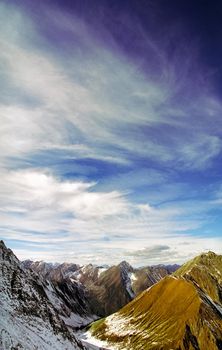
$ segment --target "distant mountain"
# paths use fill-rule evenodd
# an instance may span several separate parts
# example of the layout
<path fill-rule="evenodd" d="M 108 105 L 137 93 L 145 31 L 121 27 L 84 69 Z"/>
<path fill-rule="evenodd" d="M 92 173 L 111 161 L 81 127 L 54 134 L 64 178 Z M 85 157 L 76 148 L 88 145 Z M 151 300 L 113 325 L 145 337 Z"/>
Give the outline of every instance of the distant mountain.
<path fill-rule="evenodd" d="M 132 275 L 131 274 L 132 286 L 132 291 L 133 289 L 134 296 L 136 296 L 143 291 L 159 281 L 164 277 L 171 274 L 177 270 L 180 266 L 175 264 L 176 265 L 159 265 L 144 267 L 138 269 L 134 269 L 134 271 Z"/>
<path fill-rule="evenodd" d="M 64 278 L 66 278 L 73 274 L 76 271 L 80 269 L 80 265 L 69 263 L 58 264 L 58 263 L 53 264 L 51 263 L 47 263 L 43 261 L 38 261 L 34 262 L 30 260 L 26 260 L 22 262 L 21 261 L 21 266 L 26 269 L 31 269 L 39 274 L 40 274 L 46 279 L 56 281 L 60 281 Z"/>
<path fill-rule="evenodd" d="M 93 298 L 94 311 L 97 315 L 104 316 L 109 315 L 118 310 L 132 300 L 142 291 L 154 284 L 170 273 L 169 269 L 157 266 L 134 269 L 131 265 L 124 261 L 119 264 L 120 265 L 113 266 L 102 272 L 92 285 L 91 280 L 85 280 L 84 282 L 91 294 Z"/>
<path fill-rule="evenodd" d="M 222 257 L 210 252 L 199 256 L 184 265 L 171 276 L 167 276 L 150 288 L 143 292 L 135 299 L 120 310 L 107 318 L 98 321 L 93 324 L 90 329 L 90 333 L 98 339 L 107 342 L 116 349 L 139 350 L 139 349 L 148 350 L 211 350 L 222 349 Z"/>
<path fill-rule="evenodd" d="M 174 272 L 178 265 L 167 266 L 161 265 L 134 269 L 128 262 L 124 261 L 115 266 L 98 266 L 91 264 L 83 266 L 68 263 L 58 264 L 51 264 L 43 262 L 33 262 L 29 260 L 22 262 L 22 268 L 31 269 L 47 280 L 53 285 L 60 297 L 64 299 L 64 290 L 68 293 L 68 300 L 71 301 L 72 309 L 75 313 L 79 313 L 81 317 L 78 323 L 83 325 L 91 319 L 96 317 L 103 317 L 111 314 L 115 312 L 132 300 L 141 292 L 154 284 L 166 276 Z M 77 327 L 79 324 L 72 324 Z M 91 318 L 86 318 L 88 314 Z"/>
<path fill-rule="evenodd" d="M 84 349 L 81 343 L 75 337 L 66 325 L 60 316 L 54 305 L 53 295 L 54 291 L 50 284 L 43 281 L 33 272 L 21 269 L 19 261 L 10 249 L 7 249 L 3 242 L 4 241 L 0 241 L 0 349 L 6 350 L 15 349 L 33 350 L 35 349 L 54 350 Z"/>

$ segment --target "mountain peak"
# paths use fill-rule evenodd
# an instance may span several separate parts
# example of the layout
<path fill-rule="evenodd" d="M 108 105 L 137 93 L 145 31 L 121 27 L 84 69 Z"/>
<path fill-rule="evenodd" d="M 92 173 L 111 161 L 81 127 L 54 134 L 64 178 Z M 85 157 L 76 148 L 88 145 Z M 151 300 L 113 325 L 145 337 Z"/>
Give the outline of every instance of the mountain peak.
<path fill-rule="evenodd" d="M 221 287 L 217 287 L 222 284 L 222 255 L 218 255 L 211 251 L 201 254 L 200 255 L 181 266 L 174 274 L 174 276 L 182 277 L 193 282 L 206 293 L 210 296 L 213 301 L 221 303 L 222 302 Z"/>
<path fill-rule="evenodd" d="M 212 251 L 207 251 L 209 252 L 203 253 L 199 256 L 203 258 L 204 257 L 213 258 L 217 257 L 217 254 L 216 253 Z"/>
<path fill-rule="evenodd" d="M 3 240 L 0 240 L 0 249 L 7 249 Z"/>
<path fill-rule="evenodd" d="M 11 263 L 15 264 L 19 264 L 19 260 L 18 259 L 14 254 L 11 249 L 7 248 L 3 240 L 0 240 L 0 261 L 9 261 Z"/>
<path fill-rule="evenodd" d="M 210 267 L 217 264 L 219 269 L 222 268 L 222 255 L 218 255 L 215 253 L 211 251 L 207 251 L 209 252 L 202 253 L 189 261 L 181 266 L 175 273 L 175 275 L 183 275 L 190 272 L 194 267 L 201 266 L 206 266 Z"/>
<path fill-rule="evenodd" d="M 126 261 L 125 260 L 121 262 L 120 261 L 119 267 L 124 269 L 125 271 L 125 269 L 128 270 L 132 270 L 133 269 L 131 265 Z"/>
<path fill-rule="evenodd" d="M 212 251 L 209 251 L 205 254 L 215 256 L 218 255 L 216 253 Z"/>

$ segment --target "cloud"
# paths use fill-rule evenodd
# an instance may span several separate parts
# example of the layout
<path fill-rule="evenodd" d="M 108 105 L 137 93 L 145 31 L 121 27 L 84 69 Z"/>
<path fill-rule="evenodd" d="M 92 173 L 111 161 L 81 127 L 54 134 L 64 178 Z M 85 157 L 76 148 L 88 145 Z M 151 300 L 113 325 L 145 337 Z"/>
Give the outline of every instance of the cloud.
<path fill-rule="evenodd" d="M 199 251 L 205 247 L 208 240 L 203 240 L 189 236 L 189 231 L 199 228 L 208 208 L 204 208 L 198 203 L 188 203 L 188 208 L 182 203 L 174 206 L 156 207 L 147 204 L 138 204 L 130 200 L 127 194 L 117 191 L 97 191 L 96 183 L 68 180 L 56 177 L 47 170 L 41 169 L 8 170 L 1 174 L 0 201 L 1 237 L 15 247 L 17 253 L 20 258 L 32 258 L 44 255 L 46 259 L 61 261 L 74 259 L 78 250 L 78 259 L 82 262 L 89 262 L 90 257 L 97 256 L 97 261 L 101 263 L 110 259 L 107 255 L 107 248 L 113 257 L 113 261 L 118 262 L 122 255 L 136 264 L 140 264 L 144 261 L 181 260 L 188 255 L 183 252 L 184 244 L 180 246 L 180 242 L 189 241 L 200 242 L 195 251 Z M 172 245 L 177 253 L 168 254 L 167 250 L 171 251 Z M 26 254 L 23 248 L 27 247 Z M 142 249 L 149 244 L 148 248 Z"/>
<path fill-rule="evenodd" d="M 53 57 L 40 48 L 32 46 L 40 40 L 33 26 L 29 32 L 29 37 L 23 35 L 27 23 L 21 12 L 11 15 L 7 7 L 3 5 L 3 12 L 9 16 L 8 26 L 4 26 L 1 38 L 1 62 L 4 69 L 5 80 L 10 84 L 8 94 L 15 90 L 18 95 L 23 94 L 19 101 L 9 106 L 2 103 L 0 112 L 3 128 L 2 142 L 5 151 L 3 156 L 16 156 L 47 149 L 49 150 L 60 149 L 72 151 L 78 157 L 79 155 L 75 147 L 77 138 L 83 142 L 86 149 L 82 148 L 80 156 L 91 157 L 119 162 L 121 153 L 111 149 L 108 145 L 116 145 L 121 148 L 127 148 L 127 143 L 117 138 L 116 132 L 119 127 L 137 122 L 156 122 L 157 116 L 152 107 L 164 98 L 164 92 L 152 83 L 146 82 L 142 76 L 137 73 L 135 68 L 120 57 L 116 58 L 112 53 L 96 46 L 90 46 L 92 51 L 84 59 L 73 52 L 70 59 L 64 62 Z M 81 24 L 77 34 L 82 37 Z M 115 73 L 110 70 L 111 66 L 116 66 Z M 75 78 L 69 73 L 75 70 Z M 140 107 L 140 100 L 143 101 L 144 107 Z M 29 31 L 31 25 L 28 21 L 27 26 Z M 150 109 L 149 117 L 147 120 L 147 113 Z M 12 35 L 16 30 L 16 38 Z M 88 42 L 88 38 L 82 38 Z M 122 159 L 122 163 L 128 160 Z"/>
<path fill-rule="evenodd" d="M 115 163 L 128 164 L 137 157 L 150 159 L 158 163 L 177 165 L 186 168 L 201 169 L 210 165 L 212 160 L 221 152 L 220 138 L 208 134 L 207 124 L 204 123 L 201 131 L 189 130 L 191 134 L 187 138 L 187 118 L 190 113 L 195 113 L 192 118 L 196 118 L 197 112 L 191 100 L 189 106 L 184 106 L 181 114 L 180 95 L 177 102 L 173 98 L 178 88 L 175 79 L 158 80 L 140 71 L 136 65 L 116 47 L 115 53 L 96 37 L 96 33 L 90 31 L 83 19 L 74 18 L 55 9 L 46 8 L 43 16 L 45 25 L 52 25 L 56 36 L 63 31 L 68 35 L 75 35 L 76 41 L 70 44 L 68 52 L 55 51 L 53 45 L 50 52 L 47 40 L 36 24 L 32 23 L 22 11 L 2 4 L 2 8 L 1 61 L 5 79 L 7 95 L 15 94 L 19 100 L 10 105 L 2 101 L 0 112 L 2 128 L 1 138 L 4 151 L 4 158 L 11 156 L 19 156 L 24 157 L 28 154 L 39 151 L 62 150 L 77 159 L 89 157 Z M 164 56 L 163 49 L 160 55 L 155 43 L 144 48 L 154 57 Z M 199 111 L 205 115 L 215 110 L 217 104 L 208 98 L 209 104 L 208 109 Z M 169 73 L 174 71 L 169 68 L 170 63 L 164 58 L 160 69 L 164 70 L 168 66 Z M 190 85 L 189 74 L 183 77 L 186 88 Z M 161 135 L 157 142 L 156 133 L 161 131 Z M 163 135 L 165 127 L 168 133 Z M 23 35 L 27 31 L 30 35 Z M 7 26 L 4 24 L 7 17 Z"/>
<path fill-rule="evenodd" d="M 70 181 L 60 181 L 49 174 L 32 169 L 33 170 L 25 170 L 6 172 L 1 178 L 4 187 L 1 188 L 0 196 L 2 205 L 2 210 L 9 211 L 11 206 L 13 212 L 26 212 L 31 211 L 34 215 L 43 209 L 47 212 L 48 209 L 57 212 L 66 212 L 74 215 L 78 218 L 92 218 L 96 219 L 114 215 L 121 215 L 127 211 L 127 203 L 122 194 L 116 191 L 104 193 L 105 192 L 91 192 L 90 189 L 96 184 L 92 183 L 87 183 Z"/>
<path fill-rule="evenodd" d="M 216 136 L 208 135 L 200 135 L 197 137 L 195 137 L 195 141 L 190 144 L 184 145 L 183 147 L 182 154 L 186 156 L 181 159 L 182 163 L 183 162 L 183 158 L 185 158 L 186 166 L 187 166 L 193 169 L 205 169 L 206 165 L 208 167 L 211 163 L 214 158 L 220 154 L 221 150 L 221 141 L 220 137 Z"/>
<path fill-rule="evenodd" d="M 132 253 L 129 252 L 129 256 L 131 255 L 135 257 L 147 258 L 147 257 L 151 259 L 153 258 L 157 258 L 155 257 L 163 252 L 170 250 L 170 247 L 166 245 L 153 245 L 155 246 L 145 248 L 135 251 Z"/>
<path fill-rule="evenodd" d="M 1 179 L 0 184 L 1 236 L 15 246 L 20 257 L 44 257 L 49 260 L 75 259 L 74 251 L 78 251 L 79 257 L 83 261 L 93 258 L 102 261 L 113 255 L 114 261 L 118 261 L 125 254 L 136 263 L 141 263 L 143 258 L 158 260 L 177 259 L 181 261 L 189 255 L 179 243 L 200 231 L 214 204 L 190 200 L 184 201 L 180 198 L 195 195 L 191 185 L 181 182 L 180 172 L 193 171 L 200 175 L 211 166 L 221 152 L 220 118 L 221 114 L 221 104 L 217 97 L 209 94 L 210 86 L 198 84 L 202 71 L 200 67 L 192 77 L 190 66 L 199 64 L 191 54 L 188 59 L 177 50 L 173 59 L 164 52 L 167 45 L 160 46 L 157 41 L 151 39 L 136 21 L 133 30 L 139 29 L 140 44 L 148 63 L 140 65 L 135 57 L 126 53 L 111 33 L 106 32 L 107 41 L 103 39 L 84 17 L 79 18 L 74 12 L 70 15 L 58 8 L 48 7 L 45 3 L 36 9 L 36 15 L 22 7 L 2 2 L 0 6 L 0 42 L 1 48 L 0 59 L 1 87 L 3 91 L 0 97 L 0 161 Z M 205 248 L 208 242 L 213 247 L 212 241 L 195 238 L 193 253 Z M 176 254 L 176 241 L 180 247 Z M 97 26 L 103 31 L 102 23 Z"/>
<path fill-rule="evenodd" d="M 16 242 L 10 241 L 10 246 L 13 248 L 20 259 L 25 259 L 30 258 L 34 260 L 39 260 L 63 262 L 65 261 L 72 262 L 76 262 L 84 264 L 90 263 L 101 264 L 117 264 L 124 259 L 134 266 L 140 266 L 160 264 L 168 264 L 177 263 L 181 264 L 204 252 L 211 250 L 220 254 L 222 247 L 220 238 L 206 238 L 181 236 L 173 239 L 162 238 L 162 242 L 166 242 L 167 249 L 155 248 L 164 244 L 158 239 L 152 238 L 144 240 L 124 240 L 108 242 L 92 241 L 85 242 L 84 247 L 81 243 L 75 242 L 66 242 L 60 241 L 55 244 L 46 242 L 40 246 L 32 242 L 27 243 L 23 241 L 20 245 Z M 151 252 L 146 254 L 141 253 L 145 244 L 149 244 Z M 154 248 L 152 254 L 152 246 Z M 64 251 L 66 252 L 64 256 Z"/>
<path fill-rule="evenodd" d="M 150 246 L 145 248 L 139 249 L 137 250 L 132 248 L 128 251 L 125 251 L 125 256 L 127 260 L 131 261 L 132 264 L 136 266 L 156 264 L 168 264 L 177 263 L 181 264 L 204 252 L 211 250 L 216 252 L 220 254 L 222 246 L 221 240 L 218 238 L 208 238 L 210 237 L 204 239 L 200 237 L 192 237 L 186 236 L 184 242 L 183 237 L 181 237 L 164 239 L 163 241 L 168 244 L 155 244 L 156 242 L 154 239 L 150 241 Z"/>

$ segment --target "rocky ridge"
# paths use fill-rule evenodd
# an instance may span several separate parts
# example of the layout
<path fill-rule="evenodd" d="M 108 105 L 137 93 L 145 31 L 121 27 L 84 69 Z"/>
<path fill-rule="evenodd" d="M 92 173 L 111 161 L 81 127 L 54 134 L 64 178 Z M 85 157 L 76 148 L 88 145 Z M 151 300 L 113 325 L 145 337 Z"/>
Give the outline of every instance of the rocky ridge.
<path fill-rule="evenodd" d="M 63 321 L 47 294 L 51 292 L 48 284 L 43 282 L 40 277 L 33 272 L 22 269 L 19 261 L 10 249 L 7 249 L 3 241 L 0 241 L 0 337 L 0 349 L 7 350 L 11 349 L 42 350 L 84 349 L 83 345 L 76 338 Z"/>

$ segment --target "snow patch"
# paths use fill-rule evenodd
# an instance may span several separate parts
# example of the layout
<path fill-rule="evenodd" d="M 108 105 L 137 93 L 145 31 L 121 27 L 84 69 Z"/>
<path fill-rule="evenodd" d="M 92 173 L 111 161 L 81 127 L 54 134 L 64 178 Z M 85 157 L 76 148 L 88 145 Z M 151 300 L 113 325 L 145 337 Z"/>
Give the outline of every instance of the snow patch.
<path fill-rule="evenodd" d="M 101 273 L 105 272 L 108 268 L 106 267 L 98 267 L 98 278 L 101 274 Z"/>
<path fill-rule="evenodd" d="M 129 272 L 128 275 L 131 282 L 131 285 L 135 280 L 136 282 L 137 278 L 135 274 L 136 273 L 133 273 Z"/>
<path fill-rule="evenodd" d="M 92 336 L 92 335 L 89 331 L 87 332 L 79 332 L 78 331 L 77 336 L 86 348 L 86 350 L 116 350 L 117 348 L 109 345 L 108 342 L 102 341 Z"/>

